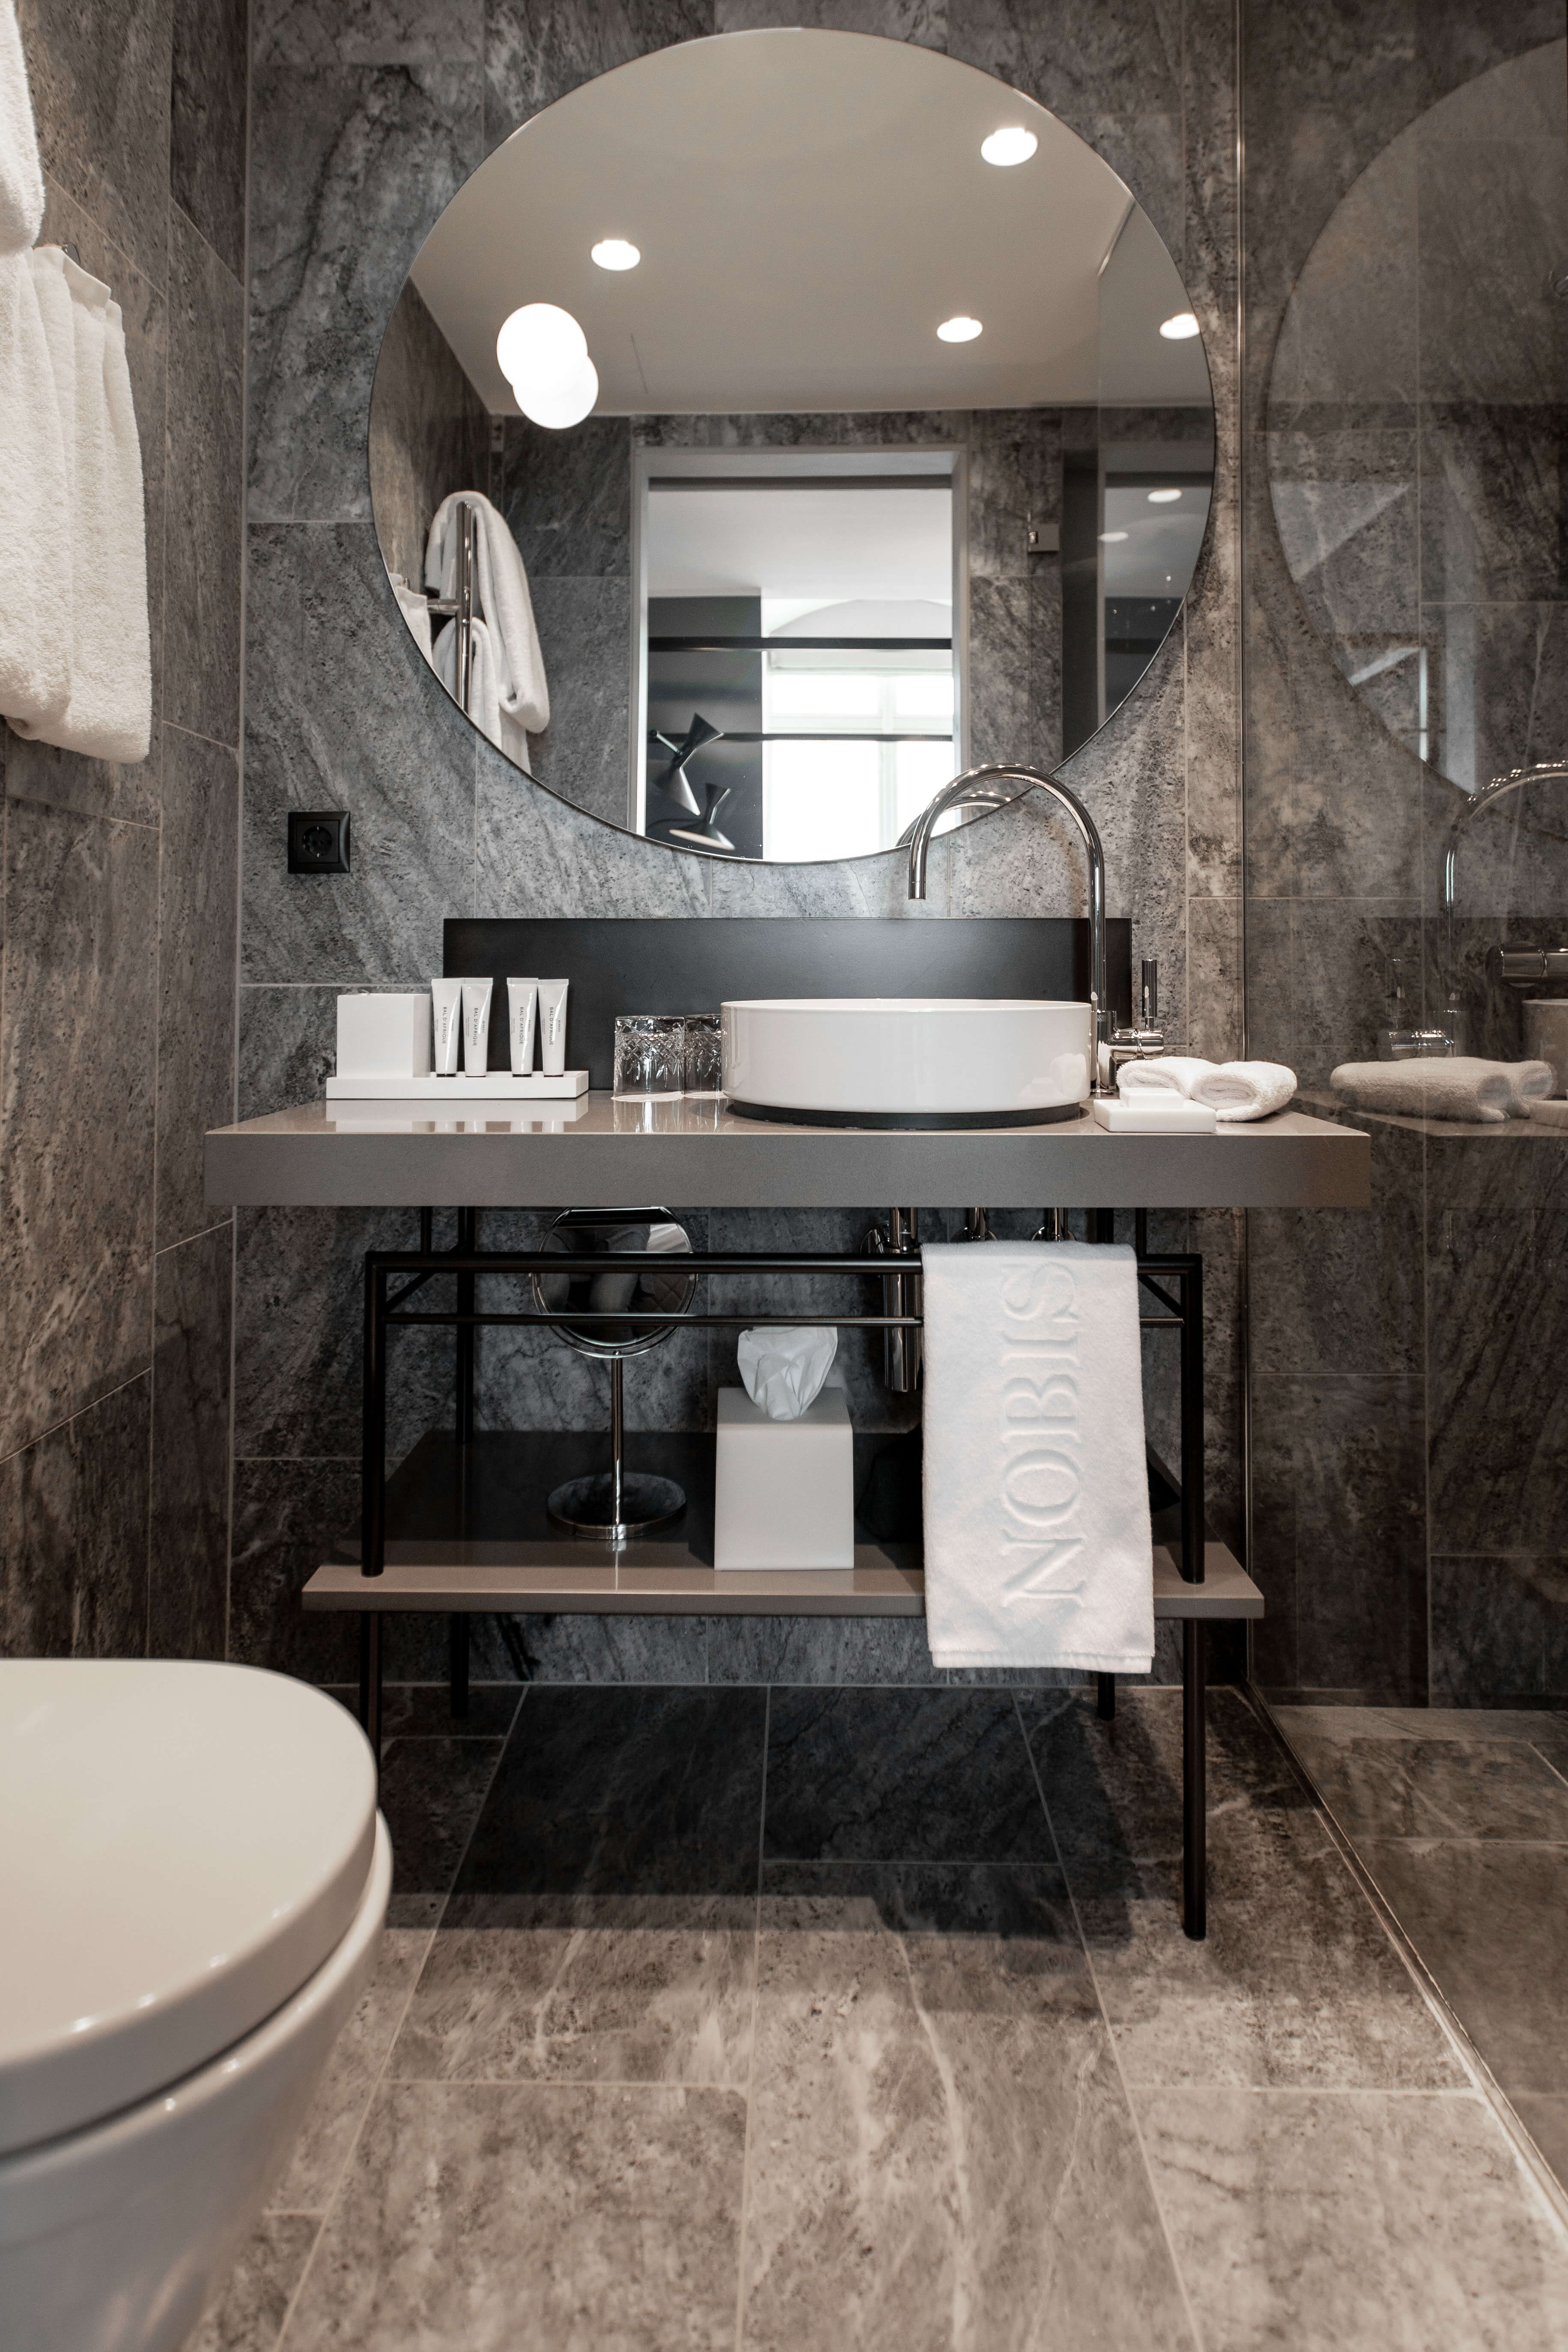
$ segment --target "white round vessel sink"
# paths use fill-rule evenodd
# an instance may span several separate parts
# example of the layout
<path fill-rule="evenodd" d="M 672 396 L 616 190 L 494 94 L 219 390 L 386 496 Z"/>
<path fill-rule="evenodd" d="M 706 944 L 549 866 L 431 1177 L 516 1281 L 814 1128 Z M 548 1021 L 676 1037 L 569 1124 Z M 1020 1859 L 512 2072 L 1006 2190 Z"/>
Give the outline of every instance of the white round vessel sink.
<path fill-rule="evenodd" d="M 723 1087 L 731 1109 L 754 1117 L 811 1124 L 925 1128 L 1037 1124 L 1074 1117 L 1089 1097 L 1091 1063 L 1091 1009 L 1087 1003 L 1024 1000 L 868 998 L 741 1001 L 722 1004 Z"/>

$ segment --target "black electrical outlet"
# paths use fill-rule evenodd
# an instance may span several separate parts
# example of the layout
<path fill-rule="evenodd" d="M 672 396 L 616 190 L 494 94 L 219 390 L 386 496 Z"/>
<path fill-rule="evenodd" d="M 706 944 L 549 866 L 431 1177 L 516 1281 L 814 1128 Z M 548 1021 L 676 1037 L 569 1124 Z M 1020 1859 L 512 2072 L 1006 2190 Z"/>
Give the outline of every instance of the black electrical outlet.
<path fill-rule="evenodd" d="M 289 812 L 288 821 L 288 869 L 289 873 L 321 875 L 347 873 L 350 869 L 350 819 L 347 812 Z"/>

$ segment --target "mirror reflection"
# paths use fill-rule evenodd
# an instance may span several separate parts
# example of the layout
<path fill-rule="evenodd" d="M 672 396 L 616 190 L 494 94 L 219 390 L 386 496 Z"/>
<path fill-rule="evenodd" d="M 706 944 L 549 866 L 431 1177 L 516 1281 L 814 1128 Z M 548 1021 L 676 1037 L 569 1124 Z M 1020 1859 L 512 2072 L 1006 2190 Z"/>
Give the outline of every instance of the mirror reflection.
<path fill-rule="evenodd" d="M 1273 511 L 1281 546 L 1311 625 L 1363 703 L 1411 751 L 1467 793 L 1512 768 L 1559 756 L 1568 737 L 1568 672 L 1563 657 L 1562 446 L 1568 355 L 1568 177 L 1563 167 L 1563 101 L 1560 58 L 1545 47 L 1465 82 L 1407 127 L 1379 153 L 1334 209 L 1304 267 L 1282 320 L 1269 380 L 1267 452 Z"/>
<path fill-rule="evenodd" d="M 519 766 L 590 814 L 677 847 L 751 859 L 837 859 L 889 848 L 959 768 L 1000 759 L 1051 769 L 1094 733 L 1139 681 L 1179 610 L 1203 541 L 1213 475 L 1213 411 L 1203 345 L 1173 260 L 1117 175 L 1046 110 L 980 72 L 906 42 L 782 29 L 694 41 L 633 62 L 572 93 L 507 140 L 452 201 L 417 257 L 384 341 L 371 413 L 372 498 L 381 548 L 410 630 L 458 705 Z"/>

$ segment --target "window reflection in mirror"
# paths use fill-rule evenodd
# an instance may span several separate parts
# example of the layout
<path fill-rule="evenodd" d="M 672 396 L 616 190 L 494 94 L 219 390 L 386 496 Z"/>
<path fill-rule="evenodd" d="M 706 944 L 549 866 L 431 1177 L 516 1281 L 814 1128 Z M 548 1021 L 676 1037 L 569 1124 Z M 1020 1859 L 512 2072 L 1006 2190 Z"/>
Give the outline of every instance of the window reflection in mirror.
<path fill-rule="evenodd" d="M 646 721 L 634 746 L 632 826 L 683 845 L 784 861 L 853 856 L 888 847 L 963 761 L 958 643 L 954 626 L 954 454 L 859 451 L 740 459 L 705 452 L 658 455 L 637 467 Z"/>

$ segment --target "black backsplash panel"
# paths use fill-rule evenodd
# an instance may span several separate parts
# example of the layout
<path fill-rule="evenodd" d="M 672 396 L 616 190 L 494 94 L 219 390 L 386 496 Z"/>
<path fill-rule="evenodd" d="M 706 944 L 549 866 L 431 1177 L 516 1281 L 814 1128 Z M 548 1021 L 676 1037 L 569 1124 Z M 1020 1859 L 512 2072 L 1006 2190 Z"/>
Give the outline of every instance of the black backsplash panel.
<path fill-rule="evenodd" d="M 910 996 L 1000 996 L 1088 1001 L 1089 926 L 1082 919 L 715 918 L 705 919 L 448 919 L 444 925 L 444 974 L 494 979 L 489 1054 L 491 1068 L 507 1067 L 506 976 L 568 977 L 567 1066 L 587 1068 L 595 1089 L 613 1084 L 614 1020 L 618 1013 L 716 1012 L 725 999 L 769 997 Z M 1131 1018 L 1131 921 L 1117 918 L 1107 923 L 1108 986 L 1118 1020 Z"/>

